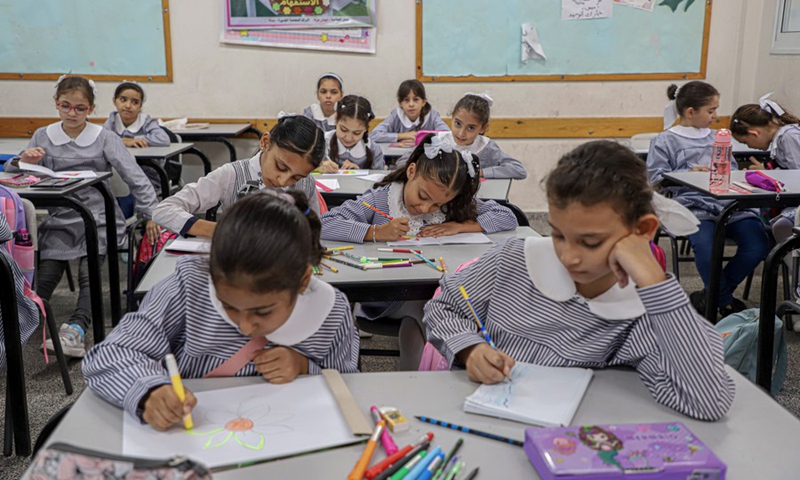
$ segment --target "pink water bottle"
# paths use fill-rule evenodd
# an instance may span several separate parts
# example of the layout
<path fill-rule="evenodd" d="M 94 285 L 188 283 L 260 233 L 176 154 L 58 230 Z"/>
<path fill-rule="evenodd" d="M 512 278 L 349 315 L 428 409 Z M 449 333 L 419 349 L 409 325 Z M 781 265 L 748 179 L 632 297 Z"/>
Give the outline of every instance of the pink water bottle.
<path fill-rule="evenodd" d="M 713 193 L 726 193 L 729 192 L 732 157 L 731 132 L 726 129 L 721 129 L 716 132 L 712 149 L 710 172 L 709 190 Z"/>

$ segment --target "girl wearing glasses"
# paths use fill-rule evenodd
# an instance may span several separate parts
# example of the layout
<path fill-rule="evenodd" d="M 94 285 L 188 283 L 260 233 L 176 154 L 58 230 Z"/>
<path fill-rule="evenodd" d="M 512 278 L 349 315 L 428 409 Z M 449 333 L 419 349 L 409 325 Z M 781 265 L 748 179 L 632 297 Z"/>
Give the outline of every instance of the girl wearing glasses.
<path fill-rule="evenodd" d="M 5 171 L 19 171 L 19 162 L 42 165 L 55 171 L 76 170 L 89 170 L 108 173 L 113 166 L 124 181 L 128 184 L 136 202 L 135 209 L 149 220 L 157 203 L 155 192 L 148 179 L 125 147 L 120 137 L 98 125 L 87 122 L 87 117 L 95 108 L 96 91 L 93 82 L 78 76 L 62 76 L 56 84 L 55 103 L 61 121 L 39 129 L 35 132 L 26 149 L 17 157 L 6 163 Z M 76 308 L 68 322 L 62 325 L 59 336 L 65 354 L 75 357 L 85 356 L 84 334 L 91 322 L 91 311 L 84 226 L 81 216 L 73 209 L 59 207 L 49 209 L 49 216 L 39 227 L 39 245 L 40 257 L 36 292 L 43 298 L 49 300 L 69 261 L 79 259 L 79 277 L 80 291 Z M 70 194 L 92 211 L 96 220 L 102 261 L 107 249 L 104 202 L 100 193 L 95 188 L 84 188 Z M 125 238 L 125 220 L 120 209 L 116 204 L 117 241 Z M 147 224 L 148 237 L 156 238 L 159 228 L 150 220 Z M 47 340 L 47 347 L 52 350 L 52 340 Z"/>

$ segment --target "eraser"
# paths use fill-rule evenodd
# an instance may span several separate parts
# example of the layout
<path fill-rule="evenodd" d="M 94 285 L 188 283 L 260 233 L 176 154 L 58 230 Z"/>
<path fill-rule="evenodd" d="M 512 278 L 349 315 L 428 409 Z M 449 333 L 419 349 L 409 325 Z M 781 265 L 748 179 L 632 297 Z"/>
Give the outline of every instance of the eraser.
<path fill-rule="evenodd" d="M 397 433 L 405 431 L 409 429 L 409 423 L 403 415 L 394 407 L 385 406 L 379 408 L 382 417 L 386 422 L 392 432 Z"/>

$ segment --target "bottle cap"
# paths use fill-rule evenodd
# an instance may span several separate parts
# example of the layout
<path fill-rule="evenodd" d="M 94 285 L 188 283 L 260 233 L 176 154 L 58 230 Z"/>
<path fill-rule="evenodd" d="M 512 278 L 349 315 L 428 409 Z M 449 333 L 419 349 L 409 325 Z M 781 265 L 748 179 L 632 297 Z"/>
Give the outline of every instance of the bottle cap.
<path fill-rule="evenodd" d="M 732 138 L 730 130 L 725 129 L 721 129 L 716 131 L 714 139 L 714 142 L 718 144 L 731 144 Z"/>

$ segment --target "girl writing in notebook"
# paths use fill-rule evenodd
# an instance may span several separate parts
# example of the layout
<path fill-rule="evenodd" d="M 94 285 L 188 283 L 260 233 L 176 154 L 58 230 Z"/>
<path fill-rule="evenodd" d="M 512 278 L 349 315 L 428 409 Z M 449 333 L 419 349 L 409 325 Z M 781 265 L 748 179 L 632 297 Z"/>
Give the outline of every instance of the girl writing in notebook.
<path fill-rule="evenodd" d="M 56 84 L 55 105 L 61 121 L 39 129 L 35 132 L 26 149 L 17 157 L 6 163 L 5 170 L 18 172 L 20 163 L 39 164 L 55 171 L 78 170 L 91 170 L 97 172 L 110 172 L 113 166 L 135 197 L 135 209 L 146 218 L 150 218 L 157 203 L 154 189 L 121 140 L 115 133 L 87 121 L 87 117 L 95 108 L 96 91 L 93 82 L 78 76 L 62 76 Z M 70 260 L 79 260 L 78 278 L 79 292 L 76 307 L 68 321 L 61 326 L 59 335 L 65 356 L 81 357 L 85 356 L 84 335 L 91 322 L 91 309 L 88 266 L 86 254 L 84 223 L 77 211 L 64 207 L 48 208 L 49 215 L 39 226 L 39 249 L 40 255 L 36 291 L 40 297 L 49 301 Z M 82 188 L 71 195 L 91 211 L 97 223 L 101 260 L 106 254 L 105 206 L 102 195 L 95 188 Z M 125 219 L 119 206 L 115 204 L 116 213 L 117 241 L 123 241 L 125 237 Z M 147 237 L 152 243 L 158 236 L 158 227 L 150 220 L 146 225 Z M 52 349 L 52 340 L 47 340 L 47 348 Z M 105 188 L 110 188 L 109 181 L 105 180 Z"/>
<path fill-rule="evenodd" d="M 415 78 L 401 83 L 397 92 L 397 101 L 399 106 L 370 133 L 370 139 L 376 142 L 384 143 L 399 142 L 408 142 L 412 144 L 415 140 L 418 131 L 425 130 L 434 130 L 448 131 L 449 127 L 441 118 L 440 114 L 428 103 L 424 85 Z"/>
<path fill-rule="evenodd" d="M 338 172 L 339 168 L 346 169 L 384 169 L 385 165 L 383 152 L 377 144 L 369 139 L 369 122 L 376 117 L 372 111 L 370 102 L 364 97 L 353 95 L 348 95 L 341 100 L 336 109 L 336 126 L 334 131 L 325 132 L 325 140 L 327 148 L 327 157 L 321 166 L 321 170 L 326 173 Z"/>
<path fill-rule="evenodd" d="M 264 134 L 260 140 L 260 149 L 252 158 L 226 164 L 194 183 L 187 184 L 180 192 L 163 200 L 154 211 L 154 220 L 160 225 L 183 236 L 191 235 L 210 238 L 215 231 L 216 222 L 198 218 L 193 214 L 219 206 L 226 208 L 237 200 L 243 192 L 267 187 L 296 190 L 303 193 L 315 212 L 320 211 L 314 179 L 307 178 L 323 159 L 325 147 L 322 131 L 308 118 L 295 115 L 281 117 L 269 133 Z"/>
<path fill-rule="evenodd" d="M 317 88 L 317 102 L 312 104 L 304 109 L 303 115 L 311 120 L 324 132 L 335 130 L 335 116 L 337 104 L 342 98 L 343 94 L 343 81 L 336 73 L 325 73 L 318 79 Z"/>
<path fill-rule="evenodd" d="M 260 375 L 270 383 L 287 383 L 304 374 L 317 374 L 328 367 L 348 374 L 357 371 L 359 341 L 347 298 L 339 291 L 312 275 L 312 265 L 317 265 L 323 250 L 319 242 L 319 219 L 301 192 L 284 192 L 269 189 L 242 199 L 225 212 L 213 237 L 210 257 L 187 256 L 179 260 L 175 271 L 148 293 L 137 312 L 127 314 L 104 342 L 95 346 L 83 361 L 83 372 L 90 388 L 104 399 L 162 431 L 179 422 L 197 401 L 187 389 L 185 402 L 179 402 L 162 359 L 169 353 L 175 355 L 182 378 Z"/>
<path fill-rule="evenodd" d="M 758 104 L 749 104 L 741 106 L 736 110 L 731 118 L 730 129 L 735 139 L 751 148 L 769 151 L 771 162 L 764 165 L 753 157 L 749 158 L 751 165 L 747 168 L 752 169 L 779 168 L 796 170 L 800 168 L 800 119 L 787 111 L 777 103 L 769 99 L 770 93 L 760 99 Z M 779 216 L 772 220 L 772 232 L 776 242 L 780 243 L 791 235 L 795 222 L 796 207 L 786 208 Z"/>
<path fill-rule="evenodd" d="M 585 144 L 562 157 L 545 182 L 552 236 L 511 239 L 492 248 L 473 265 L 440 281 L 442 293 L 426 304 L 424 320 L 429 340 L 453 366 L 465 366 L 471 380 L 491 384 L 502 381 L 516 361 L 551 366 L 598 368 L 621 365 L 634 366 L 656 401 L 687 415 L 704 420 L 716 420 L 727 412 L 734 397 L 734 383 L 724 370 L 722 340 L 712 326 L 694 310 L 680 284 L 657 263 L 649 244 L 659 225 L 658 214 L 667 208 L 684 232 L 696 227 L 696 219 L 685 209 L 651 192 L 643 163 L 628 149 L 613 142 L 598 141 Z M 460 291 L 463 285 L 498 350 L 492 349 L 477 329 L 475 320 Z"/>
<path fill-rule="evenodd" d="M 715 121 L 719 104 L 719 93 L 712 85 L 700 81 L 692 81 L 680 87 L 672 84 L 668 89 L 667 94 L 671 101 L 665 111 L 665 130 L 651 141 L 647 159 L 647 167 L 650 184 L 660 186 L 664 173 L 688 171 L 709 171 L 715 131 L 710 128 Z M 736 255 L 726 263 L 720 283 L 719 310 L 723 317 L 747 308 L 744 302 L 733 297 L 733 293 L 738 286 L 766 256 L 769 250 L 769 242 L 761 222 L 753 210 L 740 210 L 729 219 L 726 228 L 726 238 L 732 239 L 737 245 Z M 699 231 L 688 237 L 692 246 L 696 267 L 706 287 L 708 286 L 713 240 L 713 233 L 716 220 L 726 204 L 694 190 L 684 187 L 668 187 L 663 191 L 693 212 L 701 222 Z M 705 290 L 691 293 L 692 303 L 699 312 L 705 313 Z M 731 169 L 737 169 L 736 161 L 733 159 Z M 680 123 L 670 127 L 677 118 Z"/>
<path fill-rule="evenodd" d="M 478 161 L 471 153 L 457 150 L 453 144 L 430 133 L 415 149 L 405 167 L 395 170 L 373 188 L 354 200 L 350 200 L 324 214 L 322 218 L 322 239 L 360 243 L 367 241 L 377 242 L 396 241 L 407 235 L 440 236 L 468 232 L 482 232 L 491 233 L 517 228 L 516 218 L 510 210 L 492 201 L 483 201 L 476 198 L 479 186 Z M 416 369 L 424 346 L 423 330 L 421 323 L 423 302 L 363 303 L 359 316 L 372 320 L 383 317 L 402 319 L 400 334 L 400 367 L 404 370 Z M 365 205 L 365 203 L 390 216 L 391 220 Z"/>

